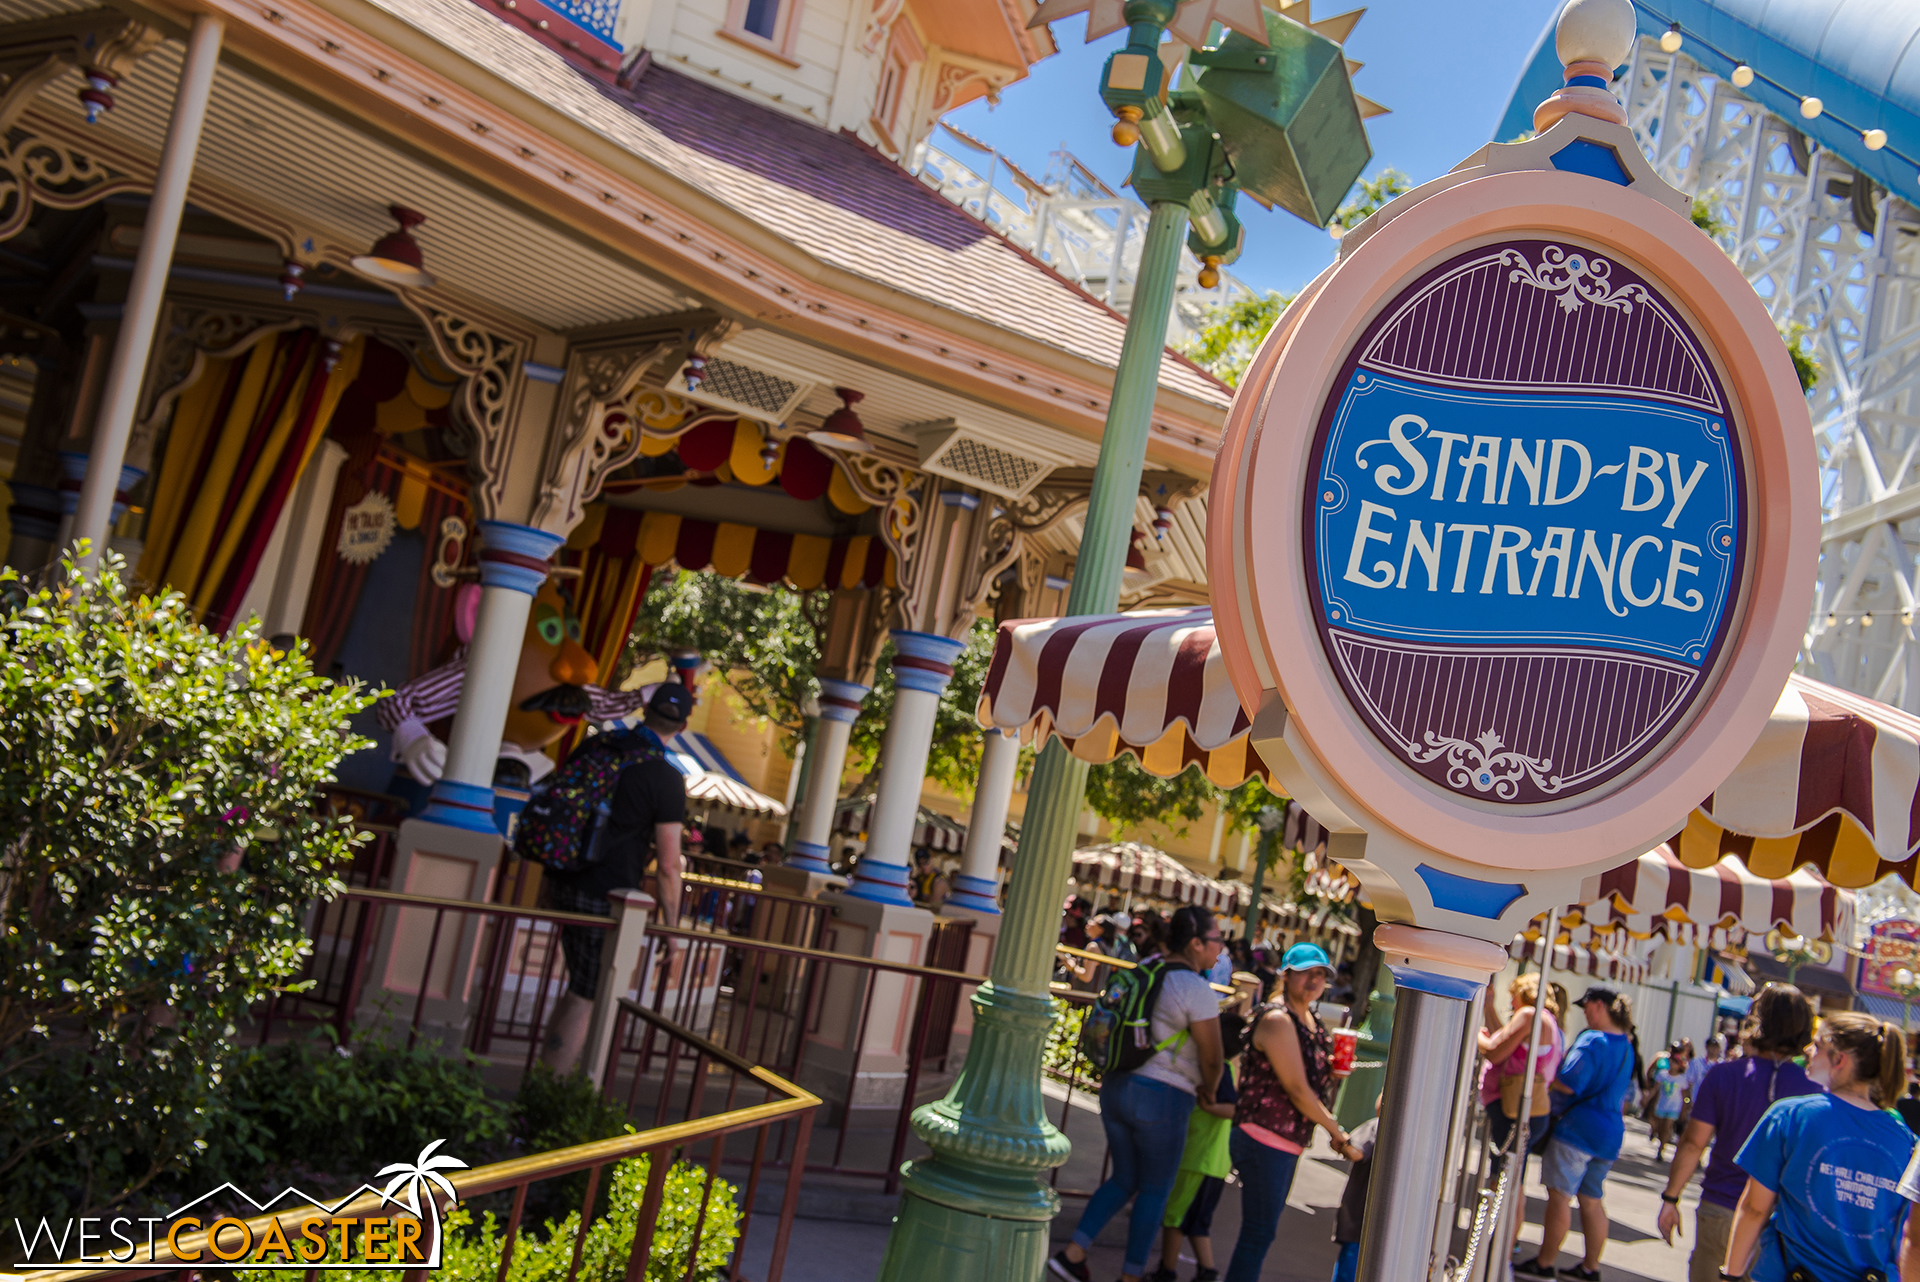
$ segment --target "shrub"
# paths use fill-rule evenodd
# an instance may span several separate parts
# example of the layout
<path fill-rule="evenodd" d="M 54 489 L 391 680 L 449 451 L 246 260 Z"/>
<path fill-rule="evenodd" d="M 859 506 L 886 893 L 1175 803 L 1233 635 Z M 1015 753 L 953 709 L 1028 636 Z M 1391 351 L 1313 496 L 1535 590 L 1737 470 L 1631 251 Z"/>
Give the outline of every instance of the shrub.
<path fill-rule="evenodd" d="M 344 753 L 368 745 L 348 730 L 348 718 L 373 700 L 314 676 L 303 651 L 277 652 L 260 640 L 256 624 L 223 636 L 200 626 L 182 595 L 134 596 L 110 553 L 97 573 L 66 563 L 43 589 L 28 590 L 11 570 L 0 574 L 0 1206 L 61 1217 L 121 1204 L 189 1160 L 206 1129 L 230 1054 L 229 1039 L 248 1008 L 296 974 L 309 947 L 300 916 L 308 903 L 342 889 L 330 872 L 352 853 L 348 823 L 319 814 L 313 799 Z"/>
<path fill-rule="evenodd" d="M 406 1158 L 440 1138 L 449 1152 L 475 1162 L 507 1133 L 506 1109 L 488 1097 L 473 1057 L 454 1058 L 429 1049 L 407 1050 L 370 1041 L 341 1049 L 329 1038 L 242 1051 L 231 1066 L 203 1154 L 194 1162 L 188 1182 L 200 1191 L 228 1179 L 243 1187 L 260 1183 L 262 1171 L 282 1171 L 288 1175 L 315 1173 L 362 1179 L 383 1165 Z"/>
<path fill-rule="evenodd" d="M 545 1064 L 538 1064 L 524 1077 L 512 1107 L 512 1131 L 522 1152 L 533 1154 L 619 1136 L 630 1131 L 622 1106 L 606 1097 L 582 1074 L 555 1075 Z M 583 1172 L 531 1185 L 524 1215 L 528 1223 L 541 1224 L 578 1207 L 584 1195 L 587 1175 Z M 605 1208 L 609 1195 L 604 1183 L 596 1200 L 596 1215 Z"/>
<path fill-rule="evenodd" d="M 688 1275 L 688 1258 L 705 1200 L 705 1217 L 692 1276 L 698 1282 L 721 1279 L 740 1233 L 736 1186 L 716 1177 L 708 1195 L 705 1170 L 685 1161 L 669 1169 L 645 1271 L 647 1282 L 674 1282 Z M 613 1164 L 607 1211 L 589 1226 L 582 1250 L 580 1282 L 620 1282 L 624 1278 L 653 1157 L 643 1156 Z M 448 1218 L 441 1267 L 433 1275 L 437 1282 L 495 1282 L 504 1236 L 495 1212 L 487 1211 L 476 1226 L 471 1208 L 461 1205 Z M 522 1231 L 517 1235 L 506 1282 L 566 1282 L 580 1220 L 577 1210 L 558 1222 L 545 1224 L 545 1237 Z M 237 1270 L 234 1282 L 283 1282 L 284 1273 L 265 1269 Z M 397 1269 L 358 1272 L 367 1282 L 404 1282 L 405 1272 Z M 337 1243 L 329 1258 L 338 1258 Z"/>

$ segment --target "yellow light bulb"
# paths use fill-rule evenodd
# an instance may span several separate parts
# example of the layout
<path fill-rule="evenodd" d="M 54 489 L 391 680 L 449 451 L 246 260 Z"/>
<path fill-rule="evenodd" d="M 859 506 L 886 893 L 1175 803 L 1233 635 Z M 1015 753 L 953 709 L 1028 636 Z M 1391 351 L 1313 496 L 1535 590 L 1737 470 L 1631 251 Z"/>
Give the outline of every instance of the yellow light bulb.
<path fill-rule="evenodd" d="M 1745 88 L 1751 85 L 1755 77 L 1755 73 L 1751 67 L 1745 64 L 1740 64 L 1733 69 L 1730 78 L 1732 84 L 1739 88 Z"/>
<path fill-rule="evenodd" d="M 1802 117 L 1808 120 L 1816 119 L 1823 113 L 1824 105 L 1821 99 L 1815 96 L 1809 96 L 1801 100 L 1799 111 Z"/>
<path fill-rule="evenodd" d="M 1676 53 L 1682 48 L 1683 38 L 1677 22 L 1670 26 L 1669 30 L 1661 35 L 1659 42 L 1661 49 L 1669 54 Z"/>
<path fill-rule="evenodd" d="M 1876 128 L 1865 131 L 1863 135 L 1863 144 L 1870 150 L 1879 150 L 1885 147 L 1888 140 L 1886 130 Z"/>

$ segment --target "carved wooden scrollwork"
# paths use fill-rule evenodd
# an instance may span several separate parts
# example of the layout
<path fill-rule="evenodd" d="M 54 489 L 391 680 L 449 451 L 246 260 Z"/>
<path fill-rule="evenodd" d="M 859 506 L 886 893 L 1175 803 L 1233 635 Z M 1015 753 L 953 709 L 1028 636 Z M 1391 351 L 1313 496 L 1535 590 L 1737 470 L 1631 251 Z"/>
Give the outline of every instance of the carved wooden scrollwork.
<path fill-rule="evenodd" d="M 512 418 L 524 380 L 524 366 L 531 348 L 530 336 L 500 333 L 485 323 L 457 314 L 439 303 L 416 298 L 411 291 L 402 291 L 403 300 L 425 323 L 439 358 L 449 369 L 464 376 L 460 405 L 476 443 L 468 461 L 475 481 L 471 493 L 482 518 L 492 517 L 499 509 L 506 485 L 506 461 L 511 441 Z"/>
<path fill-rule="evenodd" d="M 12 238 L 26 226 L 36 203 L 59 209 L 76 209 L 121 192 L 142 190 L 143 184 L 64 144 L 17 130 L 0 142 L 0 241 Z"/>
<path fill-rule="evenodd" d="M 555 533 L 566 534 L 582 519 L 586 505 L 597 496 L 607 475 L 628 463 L 639 452 L 642 423 L 623 405 L 649 369 L 673 348 L 672 342 L 622 342 L 611 346 L 578 348 L 570 355 L 549 462 L 532 524 Z"/>

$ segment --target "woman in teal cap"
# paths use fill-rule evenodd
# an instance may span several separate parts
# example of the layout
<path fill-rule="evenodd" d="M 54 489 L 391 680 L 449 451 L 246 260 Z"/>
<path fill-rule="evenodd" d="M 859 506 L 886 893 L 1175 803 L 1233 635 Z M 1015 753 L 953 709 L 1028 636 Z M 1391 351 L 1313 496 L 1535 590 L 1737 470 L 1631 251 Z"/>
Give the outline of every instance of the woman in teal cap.
<path fill-rule="evenodd" d="M 1312 1010 L 1335 973 L 1329 956 L 1317 945 L 1299 942 L 1283 956 L 1280 979 L 1268 1001 L 1254 1012 L 1251 1040 L 1243 1060 L 1230 1151 L 1242 1185 L 1241 1228 L 1224 1282 L 1259 1282 L 1265 1255 L 1273 1242 L 1300 1157 L 1310 1143 L 1316 1125 L 1328 1131 L 1334 1151 L 1356 1162 L 1361 1155 L 1327 1107 L 1333 1085 L 1331 1036 Z"/>

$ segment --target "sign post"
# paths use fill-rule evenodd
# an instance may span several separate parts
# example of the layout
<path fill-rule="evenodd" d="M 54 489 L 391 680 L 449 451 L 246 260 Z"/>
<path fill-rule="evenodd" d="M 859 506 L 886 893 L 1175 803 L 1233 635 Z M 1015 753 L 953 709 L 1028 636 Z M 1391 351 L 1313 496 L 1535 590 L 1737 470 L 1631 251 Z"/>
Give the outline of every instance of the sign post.
<path fill-rule="evenodd" d="M 1238 696 L 1255 713 L 1251 741 L 1280 783 L 1331 831 L 1329 854 L 1358 876 L 1384 925 L 1376 937 L 1401 993 L 1360 1271 L 1368 1282 L 1432 1276 L 1452 1227 L 1433 1225 L 1465 1025 L 1489 976 L 1505 965 L 1504 943 L 1544 908 L 1594 897 L 1581 885 L 1675 834 L 1757 739 L 1796 657 L 1816 569 L 1819 509 L 1809 414 L 1784 346 L 1753 289 L 1688 220 L 1689 201 L 1651 172 L 1607 87 L 1635 34 L 1629 0 L 1572 0 L 1556 31 L 1568 84 L 1539 108 L 1533 139 L 1485 148 L 1456 170 L 1398 199 L 1344 237 L 1338 262 L 1295 300 L 1259 353 L 1237 398 L 1214 475 L 1208 541 L 1219 639 Z"/>

